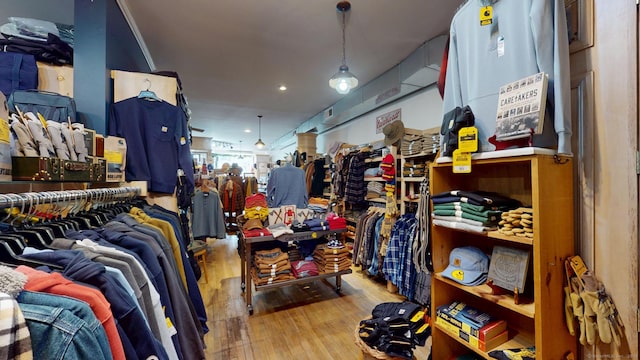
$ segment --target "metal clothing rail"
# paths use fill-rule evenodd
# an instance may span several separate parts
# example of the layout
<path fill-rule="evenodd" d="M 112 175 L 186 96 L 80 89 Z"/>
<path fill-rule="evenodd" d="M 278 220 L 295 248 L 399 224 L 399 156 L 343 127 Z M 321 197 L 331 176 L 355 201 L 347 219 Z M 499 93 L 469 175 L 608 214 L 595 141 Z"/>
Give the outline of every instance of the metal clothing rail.
<path fill-rule="evenodd" d="M 118 188 L 110 188 L 79 190 L 51 191 L 45 192 L 31 192 L 16 194 L 12 193 L 0 194 L 0 209 L 15 207 L 23 208 L 28 205 L 30 206 L 41 204 L 77 201 L 86 201 L 95 204 L 103 204 L 130 199 L 139 195 L 142 190 L 138 187 L 120 187 Z"/>

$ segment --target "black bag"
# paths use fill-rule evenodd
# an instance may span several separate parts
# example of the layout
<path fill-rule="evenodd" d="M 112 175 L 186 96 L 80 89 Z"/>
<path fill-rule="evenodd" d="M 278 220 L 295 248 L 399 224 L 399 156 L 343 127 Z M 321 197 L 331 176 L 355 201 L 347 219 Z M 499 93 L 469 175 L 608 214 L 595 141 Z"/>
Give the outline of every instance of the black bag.
<path fill-rule="evenodd" d="M 8 98 L 14 90 L 38 89 L 38 70 L 34 56 L 25 54 L 10 52 L 0 52 L 0 90 Z"/>
<path fill-rule="evenodd" d="M 461 128 L 466 127 L 473 126 L 475 117 L 470 107 L 468 105 L 462 108 L 458 106 L 444 115 L 440 133 L 443 137 L 443 140 L 441 150 L 443 156 L 452 156 L 454 151 L 458 148 L 458 133 Z"/>
<path fill-rule="evenodd" d="M 48 120 L 52 120 L 58 122 L 67 122 L 67 117 L 70 117 L 72 123 L 76 122 L 76 105 L 74 99 L 57 93 L 44 91 L 32 90 L 17 90 L 12 93 L 7 102 L 9 109 L 13 112 L 17 112 L 16 106 L 23 112 L 39 112 Z"/>

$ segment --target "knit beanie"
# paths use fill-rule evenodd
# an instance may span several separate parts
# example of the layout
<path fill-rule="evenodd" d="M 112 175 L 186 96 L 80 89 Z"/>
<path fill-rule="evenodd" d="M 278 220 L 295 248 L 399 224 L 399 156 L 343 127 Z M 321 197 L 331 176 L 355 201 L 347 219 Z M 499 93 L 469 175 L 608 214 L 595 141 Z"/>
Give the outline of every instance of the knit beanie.
<path fill-rule="evenodd" d="M 387 154 L 383 159 L 380 166 L 383 170 L 383 171 L 394 166 L 394 159 L 393 155 L 389 154 Z"/>

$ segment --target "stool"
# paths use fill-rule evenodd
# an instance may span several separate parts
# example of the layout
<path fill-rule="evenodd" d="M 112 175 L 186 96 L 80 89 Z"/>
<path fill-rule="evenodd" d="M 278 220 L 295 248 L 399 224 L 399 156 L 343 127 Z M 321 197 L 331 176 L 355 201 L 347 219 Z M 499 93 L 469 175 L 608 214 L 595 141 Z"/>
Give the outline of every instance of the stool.
<path fill-rule="evenodd" d="M 206 265 L 206 259 L 207 251 L 206 247 L 194 253 L 197 262 L 201 268 L 202 272 L 204 273 L 205 281 L 207 284 L 208 282 L 208 277 Z"/>

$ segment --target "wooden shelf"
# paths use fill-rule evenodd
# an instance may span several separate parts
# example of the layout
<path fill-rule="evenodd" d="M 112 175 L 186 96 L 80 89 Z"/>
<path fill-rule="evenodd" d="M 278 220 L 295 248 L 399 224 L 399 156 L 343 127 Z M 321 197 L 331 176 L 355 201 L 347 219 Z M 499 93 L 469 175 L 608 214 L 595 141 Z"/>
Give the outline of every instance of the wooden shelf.
<path fill-rule="evenodd" d="M 421 152 L 421 153 L 409 155 L 400 155 L 401 159 L 410 159 L 420 157 L 431 156 L 435 156 L 436 154 L 437 153 L 427 152 Z"/>
<path fill-rule="evenodd" d="M 432 258 L 435 271 L 431 289 L 432 313 L 440 305 L 456 300 L 472 303 L 481 310 L 506 320 L 514 337 L 498 348 L 514 348 L 536 346 L 536 358 L 547 359 L 561 359 L 568 353 L 577 354 L 577 339 L 570 335 L 564 323 L 563 290 L 564 268 L 561 260 L 575 253 L 573 227 L 564 225 L 573 223 L 574 215 L 573 166 L 571 157 L 556 155 L 554 150 L 535 148 L 523 148 L 476 154 L 472 154 L 472 172 L 468 174 L 453 174 L 450 159 L 441 158 L 430 165 L 430 193 L 437 194 L 457 189 L 495 192 L 529 205 L 534 209 L 533 220 L 535 230 L 533 238 L 504 235 L 497 231 L 478 233 L 438 226 L 432 226 Z M 488 285 L 468 287 L 442 276 L 440 272 L 449 265 L 449 255 L 453 249 L 467 245 L 473 245 L 490 255 L 494 246 L 501 245 L 528 250 L 531 256 L 525 294 L 532 303 L 516 305 L 512 295 L 493 295 Z M 486 359 L 490 359 L 485 352 L 474 349 L 444 330 L 436 328 L 433 334 L 433 342 L 443 345 L 433 349 L 433 360 L 445 360 L 470 349 Z"/>
<path fill-rule="evenodd" d="M 497 346 L 489 351 L 505 349 L 525 348 L 534 346 L 535 344 L 534 340 L 527 336 L 519 333 L 514 336 L 509 335 L 509 339 L 501 345 Z M 436 329 L 443 332 L 447 334 L 458 342 L 482 357 L 489 360 L 494 359 L 488 355 L 488 353 L 475 348 L 468 343 L 458 337 L 458 335 L 436 323 L 434 325 Z"/>
<path fill-rule="evenodd" d="M 463 233 L 469 233 L 480 236 L 485 236 L 489 238 L 502 240 L 504 241 L 517 243 L 529 245 L 534 245 L 534 239 L 532 238 L 525 237 L 511 236 L 503 234 L 498 231 L 490 231 L 485 233 L 481 233 L 452 228 L 436 225 L 432 225 L 444 228 Z"/>
<path fill-rule="evenodd" d="M 420 182 L 424 180 L 425 179 L 424 175 L 423 177 L 403 177 L 402 176 L 401 181 L 408 182 Z"/>
<path fill-rule="evenodd" d="M 370 177 L 368 178 L 364 178 L 365 183 L 366 182 L 379 181 L 387 181 L 381 177 Z"/>
<path fill-rule="evenodd" d="M 311 282 L 316 280 L 335 277 L 341 275 L 352 274 L 352 269 L 348 269 L 338 272 L 328 273 L 324 274 L 320 274 L 316 276 L 312 276 L 283 281 L 277 282 L 271 284 L 259 285 L 254 285 L 256 291 L 264 290 L 282 287 L 287 286 L 298 283 L 304 283 Z"/>
<path fill-rule="evenodd" d="M 441 273 L 434 273 L 433 276 L 437 281 L 441 281 L 449 285 L 462 290 L 477 297 L 484 299 L 497 304 L 529 318 L 535 318 L 535 307 L 534 303 L 516 305 L 514 302 L 513 296 L 509 295 L 494 295 L 491 293 L 491 289 L 488 285 L 470 286 L 465 286 L 442 276 Z"/>
<path fill-rule="evenodd" d="M 384 159 L 383 158 L 382 156 L 378 156 L 380 157 L 368 158 L 364 160 L 365 163 L 380 162 Z"/>
<path fill-rule="evenodd" d="M 374 198 L 372 199 L 365 199 L 365 201 L 371 202 L 382 203 L 386 203 L 386 198 Z"/>
<path fill-rule="evenodd" d="M 408 199 L 404 198 L 406 199 L 402 199 L 403 202 L 412 203 L 417 203 L 421 200 L 419 199 Z"/>

